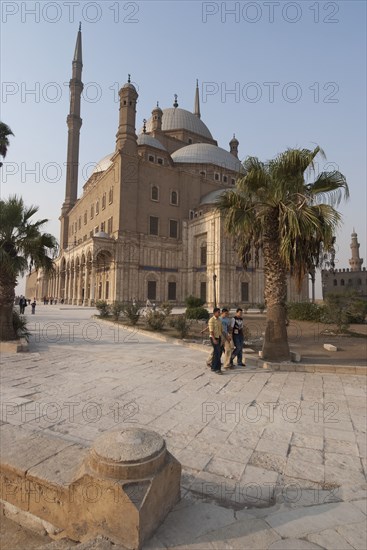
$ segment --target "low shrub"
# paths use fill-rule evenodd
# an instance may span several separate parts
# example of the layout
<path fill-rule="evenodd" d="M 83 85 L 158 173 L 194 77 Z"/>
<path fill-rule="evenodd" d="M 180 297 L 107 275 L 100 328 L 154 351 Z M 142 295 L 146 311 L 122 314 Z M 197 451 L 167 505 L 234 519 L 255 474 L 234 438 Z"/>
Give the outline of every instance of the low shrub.
<path fill-rule="evenodd" d="M 169 302 L 163 302 L 160 306 L 160 311 L 167 317 L 171 314 L 173 309 L 173 305 Z"/>
<path fill-rule="evenodd" d="M 322 320 L 324 312 L 324 306 L 309 302 L 292 302 L 287 304 L 287 314 L 289 319 L 296 320 L 310 321 L 319 322 Z"/>
<path fill-rule="evenodd" d="M 124 306 L 123 302 L 115 301 L 110 308 L 112 316 L 115 321 L 118 321 L 122 312 L 123 312 Z"/>
<path fill-rule="evenodd" d="M 141 306 L 138 303 L 134 302 L 136 303 L 132 303 L 124 304 L 122 310 L 122 311 L 124 315 L 128 320 L 130 324 L 134 326 L 138 323 L 140 316 L 140 310 Z"/>
<path fill-rule="evenodd" d="M 110 307 L 105 300 L 98 300 L 95 306 L 99 312 L 99 314 L 101 318 L 105 318 L 109 316 L 110 311 Z"/>
<path fill-rule="evenodd" d="M 147 312 L 145 319 L 146 324 L 151 330 L 155 331 L 159 331 L 163 329 L 166 319 L 166 317 L 164 313 L 160 311 L 152 311 L 152 310 Z"/>
<path fill-rule="evenodd" d="M 17 338 L 25 338 L 28 343 L 29 339 L 29 338 L 31 334 L 27 328 L 27 319 L 23 316 L 18 313 L 18 311 L 14 310 L 13 309 L 13 314 L 12 319 L 13 327 L 16 334 Z"/>
<path fill-rule="evenodd" d="M 182 339 L 187 337 L 188 336 L 191 324 L 191 320 L 189 320 L 185 314 L 182 314 L 170 320 L 170 326 L 174 327 L 178 332 L 180 336 Z"/>
<path fill-rule="evenodd" d="M 197 308 L 198 308 L 204 305 L 205 302 L 202 299 L 194 297 L 195 296 L 190 295 L 185 299 L 185 303 L 188 309 Z"/>
<path fill-rule="evenodd" d="M 190 307 L 192 308 L 187 308 L 186 313 L 186 317 L 189 319 L 194 319 L 198 320 L 199 319 L 203 319 L 207 320 L 210 316 L 208 310 L 203 307 Z"/>
<path fill-rule="evenodd" d="M 367 310 L 367 303 L 363 301 L 355 291 L 346 291 L 342 293 L 329 293 L 325 299 L 325 305 L 323 318 L 323 322 L 336 325 L 339 332 L 346 331 L 351 323 L 364 323 Z"/>

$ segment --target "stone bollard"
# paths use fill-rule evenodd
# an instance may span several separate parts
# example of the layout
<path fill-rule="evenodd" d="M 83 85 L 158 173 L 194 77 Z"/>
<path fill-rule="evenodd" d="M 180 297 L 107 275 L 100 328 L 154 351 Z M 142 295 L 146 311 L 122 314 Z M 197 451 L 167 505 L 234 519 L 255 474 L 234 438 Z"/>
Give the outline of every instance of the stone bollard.
<path fill-rule="evenodd" d="M 148 540 L 180 498 L 181 465 L 167 450 L 164 439 L 158 433 L 139 427 L 133 427 L 122 430 L 105 433 L 98 438 L 90 450 L 47 435 L 36 434 L 5 424 L 0 431 L 4 440 L 0 466 L 0 499 L 47 526 L 47 532 L 57 534 L 57 538 L 69 538 L 75 541 L 84 542 L 102 535 L 130 550 L 140 550 L 144 542 Z"/>
<path fill-rule="evenodd" d="M 155 432 L 136 427 L 118 431 L 105 433 L 96 440 L 84 464 L 84 472 L 79 479 L 74 492 L 76 509 L 70 513 L 82 516 L 85 520 L 81 522 L 89 534 L 103 535 L 129 549 L 140 549 L 144 541 L 150 538 L 172 508 L 180 498 L 181 465 L 167 450 L 164 439 Z M 98 498 L 85 500 L 86 485 L 98 487 Z"/>

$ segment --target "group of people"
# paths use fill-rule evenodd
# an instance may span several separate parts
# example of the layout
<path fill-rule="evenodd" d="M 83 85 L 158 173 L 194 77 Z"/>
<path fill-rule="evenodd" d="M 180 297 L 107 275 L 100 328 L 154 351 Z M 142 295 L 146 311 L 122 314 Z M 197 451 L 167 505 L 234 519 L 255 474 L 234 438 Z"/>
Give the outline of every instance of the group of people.
<path fill-rule="evenodd" d="M 207 366 L 211 368 L 212 372 L 219 374 L 223 374 L 221 367 L 221 357 L 224 352 L 223 370 L 228 370 L 235 368 L 234 360 L 238 361 L 236 366 L 242 367 L 245 366 L 242 361 L 244 337 L 243 324 L 243 311 L 239 306 L 232 320 L 229 316 L 229 312 L 228 308 L 221 308 L 215 307 L 213 311 L 213 316 L 210 318 L 208 326 L 210 339 L 213 350 L 211 355 L 207 361 Z"/>
<path fill-rule="evenodd" d="M 25 314 L 25 309 L 29 303 L 30 306 L 31 304 L 31 313 L 34 314 L 35 314 L 36 302 L 36 298 L 34 298 L 32 304 L 30 299 L 27 300 L 22 294 L 19 299 L 19 304 L 20 314 Z"/>

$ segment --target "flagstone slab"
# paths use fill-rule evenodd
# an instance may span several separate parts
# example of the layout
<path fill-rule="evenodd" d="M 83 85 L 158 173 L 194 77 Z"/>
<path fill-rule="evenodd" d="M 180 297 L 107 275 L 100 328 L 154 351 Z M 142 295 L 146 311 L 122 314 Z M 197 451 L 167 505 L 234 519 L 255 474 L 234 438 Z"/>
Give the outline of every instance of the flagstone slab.
<path fill-rule="evenodd" d="M 351 524 L 338 526 L 336 529 L 339 534 L 346 539 L 351 546 L 357 550 L 365 550 L 367 547 L 367 541 L 366 520 L 365 516 L 363 520 L 359 523 L 355 523 Z"/>
<path fill-rule="evenodd" d="M 356 523 L 365 521 L 365 515 L 349 503 L 333 503 L 316 506 L 293 509 L 288 511 L 271 514 L 266 518 L 267 523 L 282 537 L 289 538 L 303 537 L 311 533 L 316 533 L 323 530 L 331 528 L 338 528 L 341 524 Z"/>
<path fill-rule="evenodd" d="M 308 535 L 307 539 L 312 542 L 319 545 L 326 550 L 355 550 L 346 540 L 346 539 L 337 532 L 336 529 L 326 529 L 320 532 Z"/>
<path fill-rule="evenodd" d="M 275 542 L 270 545 L 268 550 L 325 550 L 317 544 L 312 543 L 305 540 L 293 538 L 287 538 Z"/>

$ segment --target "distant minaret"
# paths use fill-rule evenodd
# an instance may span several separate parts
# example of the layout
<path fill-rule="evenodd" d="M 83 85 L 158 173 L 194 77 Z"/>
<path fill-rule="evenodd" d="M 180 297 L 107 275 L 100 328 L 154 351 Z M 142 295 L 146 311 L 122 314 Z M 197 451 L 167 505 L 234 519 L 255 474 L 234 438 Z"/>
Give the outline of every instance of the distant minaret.
<path fill-rule="evenodd" d="M 61 225 L 60 246 L 62 250 L 68 248 L 69 234 L 69 227 L 67 214 L 77 201 L 78 183 L 79 149 L 80 129 L 82 125 L 82 120 L 80 116 L 81 100 L 81 96 L 83 88 L 82 77 L 82 44 L 81 25 L 80 23 L 76 44 L 74 56 L 72 63 L 72 77 L 69 84 L 70 92 L 70 111 L 67 120 L 68 131 L 67 162 L 65 197 L 61 212 Z"/>
<path fill-rule="evenodd" d="M 230 153 L 237 158 L 238 158 L 238 148 L 239 142 L 236 138 L 234 133 L 233 136 L 233 137 L 229 143 L 230 147 Z"/>
<path fill-rule="evenodd" d="M 359 250 L 360 244 L 359 244 L 357 239 L 357 235 L 354 228 L 353 227 L 353 232 L 351 236 L 351 242 L 350 247 L 352 251 L 352 256 L 350 260 L 349 261 L 351 271 L 360 271 L 363 263 L 363 259 L 360 258 L 359 254 Z"/>
<path fill-rule="evenodd" d="M 195 99 L 194 113 L 200 120 L 201 116 L 200 110 L 199 91 L 198 80 L 196 80 L 196 84 Z"/>
<path fill-rule="evenodd" d="M 116 136 L 116 151 L 120 151 L 124 150 L 127 154 L 136 154 L 137 150 L 137 137 L 135 132 L 136 116 L 136 106 L 138 95 L 135 87 L 131 82 L 130 73 L 128 76 L 128 81 L 119 91 L 120 104 L 119 111 L 119 124 Z"/>
<path fill-rule="evenodd" d="M 152 130 L 155 131 L 160 131 L 162 128 L 162 120 L 163 112 L 159 106 L 159 105 L 158 101 L 156 106 L 152 111 Z"/>

